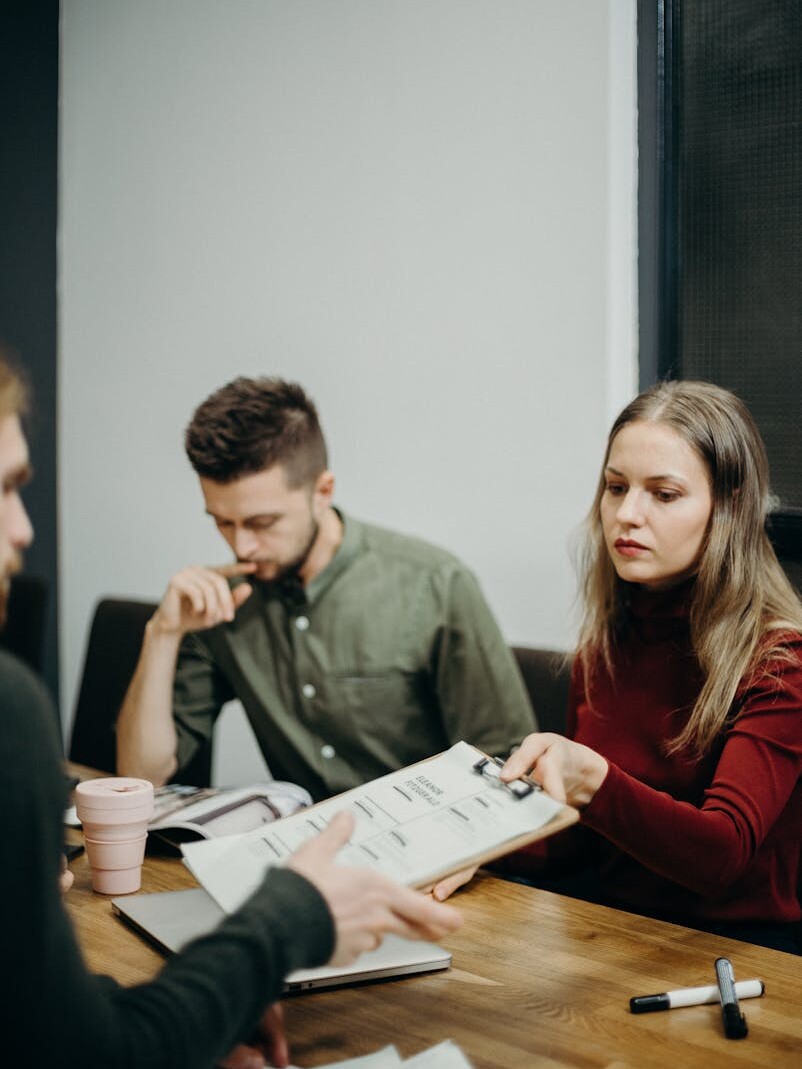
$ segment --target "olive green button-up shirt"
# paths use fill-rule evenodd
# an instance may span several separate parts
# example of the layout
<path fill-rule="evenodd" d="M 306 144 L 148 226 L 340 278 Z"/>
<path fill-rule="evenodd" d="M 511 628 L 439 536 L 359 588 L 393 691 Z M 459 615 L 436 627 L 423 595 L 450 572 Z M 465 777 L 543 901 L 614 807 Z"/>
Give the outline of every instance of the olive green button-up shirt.
<path fill-rule="evenodd" d="M 306 603 L 289 605 L 272 584 L 258 584 L 232 622 L 186 636 L 180 652 L 174 687 L 174 713 L 178 735 L 178 773 L 210 734 L 224 702 L 240 699 L 272 775 L 304 786 L 317 801 L 439 752 L 462 738 L 493 755 L 504 755 L 535 727 L 535 719 L 518 668 L 471 573 L 451 554 L 420 541 L 342 516 L 344 537 L 329 566 L 305 588 Z"/>

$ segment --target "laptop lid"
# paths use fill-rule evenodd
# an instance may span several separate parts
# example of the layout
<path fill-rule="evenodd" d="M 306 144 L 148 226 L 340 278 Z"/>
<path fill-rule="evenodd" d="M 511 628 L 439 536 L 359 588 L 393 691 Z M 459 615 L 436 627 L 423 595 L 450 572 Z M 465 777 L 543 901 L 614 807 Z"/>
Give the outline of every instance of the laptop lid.
<path fill-rule="evenodd" d="M 189 890 L 130 895 L 111 899 L 112 908 L 121 919 L 161 951 L 169 954 L 178 951 L 191 940 L 212 930 L 226 915 L 202 887 Z M 325 966 L 294 971 L 285 980 L 285 991 L 295 992 L 409 975 L 448 968 L 451 963 L 451 953 L 433 943 L 409 941 L 393 935 L 387 935 L 379 948 L 362 955 L 349 966 Z"/>

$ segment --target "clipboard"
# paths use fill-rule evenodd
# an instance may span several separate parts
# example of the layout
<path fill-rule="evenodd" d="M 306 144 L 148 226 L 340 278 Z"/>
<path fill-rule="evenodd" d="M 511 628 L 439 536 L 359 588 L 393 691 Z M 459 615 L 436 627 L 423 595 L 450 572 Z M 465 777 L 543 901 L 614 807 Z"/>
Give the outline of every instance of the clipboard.
<path fill-rule="evenodd" d="M 552 800 L 561 807 L 547 822 L 531 832 L 524 833 L 488 850 L 480 852 L 455 868 L 451 864 L 425 881 L 417 881 L 408 885 L 420 890 L 426 889 L 464 868 L 480 867 L 542 839 L 547 838 L 578 822 L 580 817 L 579 810 L 564 803 L 560 804 Z M 487 755 L 475 748 L 482 756 L 473 764 L 473 771 L 496 784 L 499 789 L 505 791 L 519 802 L 535 792 L 550 798 L 541 786 L 527 775 L 505 784 L 498 775 L 505 762 L 498 758 Z M 427 758 L 417 764 L 424 765 L 434 758 Z M 418 766 L 412 765 L 410 769 Z"/>
<path fill-rule="evenodd" d="M 439 754 L 393 772 L 247 834 L 182 845 L 185 864 L 225 912 L 232 912 L 254 891 L 271 865 L 283 863 L 302 843 L 325 828 L 336 812 L 348 808 L 356 818 L 354 834 L 337 857 L 344 864 L 373 868 L 396 881 L 418 889 L 426 888 L 457 871 L 486 863 L 562 830 L 579 820 L 579 811 L 552 798 L 528 776 L 505 785 L 499 778 L 500 762 L 462 741 Z"/>

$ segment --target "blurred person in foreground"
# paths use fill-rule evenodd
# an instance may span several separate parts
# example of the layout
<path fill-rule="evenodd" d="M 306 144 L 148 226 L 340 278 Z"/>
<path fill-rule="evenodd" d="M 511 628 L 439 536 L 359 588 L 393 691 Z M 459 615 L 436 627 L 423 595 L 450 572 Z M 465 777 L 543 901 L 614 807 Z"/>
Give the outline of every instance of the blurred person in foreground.
<path fill-rule="evenodd" d="M 43 685 L 21 662 L 0 651 L 0 810 L 4 815 L 5 858 L 0 879 L 0 906 L 7 924 L 2 965 L 8 979 L 0 1004 L 0 1022 L 5 1064 L 44 1069 L 118 1069 L 209 1069 L 217 1064 L 236 1069 L 289 1064 L 279 1008 L 270 1004 L 281 994 L 285 975 L 297 968 L 330 962 L 343 964 L 379 944 L 388 931 L 410 938 L 436 939 L 460 925 L 459 913 L 367 870 L 337 866 L 334 857 L 352 833 L 351 815 L 340 813 L 320 836 L 306 843 L 283 868 L 272 870 L 252 897 L 214 931 L 169 960 L 155 980 L 126 989 L 87 970 L 59 892 L 64 809 L 67 803 L 55 714 Z M 9 582 L 34 534 L 19 492 L 32 474 L 21 420 L 27 404 L 24 382 L 8 361 L 0 356 L 0 611 L 4 615 Z"/>

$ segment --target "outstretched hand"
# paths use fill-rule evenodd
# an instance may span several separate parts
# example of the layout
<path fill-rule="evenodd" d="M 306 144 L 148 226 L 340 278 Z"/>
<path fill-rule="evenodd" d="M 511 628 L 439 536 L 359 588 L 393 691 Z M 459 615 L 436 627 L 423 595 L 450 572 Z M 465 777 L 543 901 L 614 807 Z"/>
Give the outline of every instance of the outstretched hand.
<path fill-rule="evenodd" d="M 349 963 L 362 953 L 376 948 L 386 934 L 393 933 L 408 939 L 436 940 L 461 926 L 462 919 L 458 911 L 399 884 L 372 870 L 339 865 L 335 861 L 338 851 L 345 845 L 353 831 L 354 817 L 344 811 L 337 814 L 321 834 L 303 845 L 288 861 L 287 866 L 312 882 L 326 900 L 335 925 L 337 943 L 330 963 L 340 965 Z"/>
<path fill-rule="evenodd" d="M 376 948 L 390 931 L 408 939 L 437 939 L 461 926 L 462 918 L 457 910 L 400 885 L 371 870 L 336 864 L 336 855 L 347 842 L 354 829 L 354 817 L 344 810 L 336 815 L 325 830 L 298 849 L 287 862 L 287 866 L 310 881 L 326 900 L 335 928 L 335 950 L 329 962 L 336 965 L 347 965 L 362 953 Z M 289 1064 L 289 1052 L 283 1025 L 281 1006 L 273 1005 L 264 1012 L 254 1037 L 234 1049 L 220 1064 L 220 1069 L 263 1069 L 265 1063 L 284 1068 Z"/>
<path fill-rule="evenodd" d="M 557 800 L 581 808 L 590 802 L 606 777 L 608 769 L 607 761 L 592 749 L 553 733 L 534 733 L 526 737 L 517 751 L 509 757 L 500 772 L 500 778 L 507 783 L 528 773 L 549 794 Z"/>

